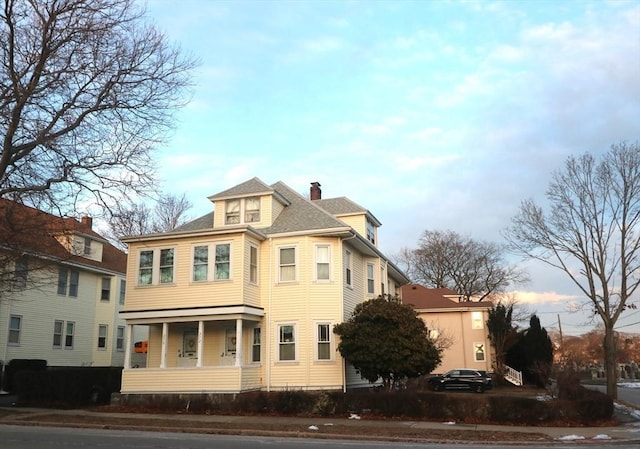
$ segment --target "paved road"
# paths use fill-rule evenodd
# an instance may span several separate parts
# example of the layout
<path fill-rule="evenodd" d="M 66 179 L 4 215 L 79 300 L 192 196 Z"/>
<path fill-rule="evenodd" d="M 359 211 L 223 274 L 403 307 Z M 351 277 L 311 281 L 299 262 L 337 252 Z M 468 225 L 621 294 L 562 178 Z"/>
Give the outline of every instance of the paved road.
<path fill-rule="evenodd" d="M 631 405 L 640 410 L 640 388 L 631 388 L 620 386 L 618 386 L 618 399 L 621 401 Z M 606 386 L 600 385 L 585 385 L 588 387 L 599 391 L 606 392 Z"/>
<path fill-rule="evenodd" d="M 0 426 L 0 440 L 2 449 L 74 449 L 78 448 L 103 449 L 266 449 L 331 449 L 335 448 L 364 449 L 477 449 L 504 449 L 506 445 L 464 444 L 417 444 L 390 442 L 370 442 L 290 438 L 231 436 L 128 431 L 12 426 Z M 527 444 L 527 449 L 550 449 L 565 445 L 566 443 L 555 442 L 538 445 Z M 637 443 L 615 443 L 615 449 L 637 449 Z M 609 442 L 603 441 L 601 445 L 606 446 Z"/>

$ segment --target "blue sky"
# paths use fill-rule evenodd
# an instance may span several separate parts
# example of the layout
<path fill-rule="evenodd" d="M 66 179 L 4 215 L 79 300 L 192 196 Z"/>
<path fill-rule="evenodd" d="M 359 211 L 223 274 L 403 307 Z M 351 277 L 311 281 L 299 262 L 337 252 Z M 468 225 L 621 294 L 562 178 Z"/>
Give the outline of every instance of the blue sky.
<path fill-rule="evenodd" d="M 269 184 L 281 180 L 304 195 L 313 180 L 322 183 L 323 197 L 347 196 L 370 210 L 383 223 L 379 237 L 381 249 L 390 255 L 415 246 L 423 230 L 453 230 L 477 239 L 502 242 L 500 234 L 525 197 L 542 201 L 552 171 L 560 168 L 569 155 L 606 152 L 614 142 L 640 140 L 640 3 L 636 1 L 283 1 L 148 0 L 148 14 L 169 38 L 200 60 L 192 100 L 179 114 L 175 134 L 158 152 L 159 174 L 167 191 L 188 194 L 194 218 L 210 211 L 208 196 L 256 176 Z M 584 313 L 567 313 L 568 305 L 584 301 L 563 274 L 533 263 L 526 263 L 532 282 L 522 287 L 517 297 L 538 313 L 544 326 L 555 329 L 559 312 L 565 333 L 580 333 L 593 325 Z M 640 322 L 640 312 L 631 311 L 620 325 Z M 619 330 L 640 332 L 640 323 Z"/>

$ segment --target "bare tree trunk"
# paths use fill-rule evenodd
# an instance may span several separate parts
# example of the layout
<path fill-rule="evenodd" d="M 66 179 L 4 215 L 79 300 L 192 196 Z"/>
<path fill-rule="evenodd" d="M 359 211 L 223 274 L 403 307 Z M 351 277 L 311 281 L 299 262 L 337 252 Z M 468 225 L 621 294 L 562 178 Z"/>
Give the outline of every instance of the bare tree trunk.
<path fill-rule="evenodd" d="M 604 349 L 604 356 L 606 379 L 607 395 L 615 401 L 617 398 L 617 380 L 618 376 L 617 361 L 617 353 L 616 336 L 612 327 L 605 322 L 605 334 L 603 343 Z"/>

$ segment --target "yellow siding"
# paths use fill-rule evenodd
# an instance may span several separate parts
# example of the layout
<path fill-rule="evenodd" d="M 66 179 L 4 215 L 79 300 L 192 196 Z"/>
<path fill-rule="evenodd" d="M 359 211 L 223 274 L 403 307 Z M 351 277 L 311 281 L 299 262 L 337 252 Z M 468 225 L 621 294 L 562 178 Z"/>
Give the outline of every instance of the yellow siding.
<path fill-rule="evenodd" d="M 366 217 L 363 213 L 362 215 L 339 216 L 340 220 L 344 221 L 348 225 L 351 227 L 362 236 L 366 237 Z"/>
<path fill-rule="evenodd" d="M 194 368 L 156 369 L 152 368 L 140 369 L 124 369 L 122 375 L 121 393 L 125 394 L 142 393 L 191 393 L 214 392 L 239 392 L 241 388 L 241 368 L 235 367 L 221 367 L 217 368 Z"/>
<path fill-rule="evenodd" d="M 243 304 L 242 289 L 245 269 L 244 238 L 242 233 L 217 239 L 203 238 L 192 240 L 167 240 L 158 245 L 131 243 L 129 251 L 127 301 L 126 310 L 131 311 L 140 310 L 232 305 Z M 216 243 L 231 243 L 231 265 L 230 280 L 196 282 L 192 281 L 193 246 Z M 174 259 L 175 268 L 174 283 L 163 285 L 138 286 L 138 277 L 139 256 L 141 251 L 155 248 L 175 248 Z M 209 254 L 209 264 L 214 264 L 214 254 Z"/>

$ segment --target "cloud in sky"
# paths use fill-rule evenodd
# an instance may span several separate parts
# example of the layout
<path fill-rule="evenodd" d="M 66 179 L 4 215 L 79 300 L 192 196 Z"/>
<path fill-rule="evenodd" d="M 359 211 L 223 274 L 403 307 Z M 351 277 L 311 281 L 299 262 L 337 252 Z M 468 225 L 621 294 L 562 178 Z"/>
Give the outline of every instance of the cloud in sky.
<path fill-rule="evenodd" d="M 197 215 L 208 212 L 211 206 L 206 197 L 256 175 L 268 183 L 281 180 L 305 195 L 311 181 L 320 181 L 325 197 L 346 196 L 371 210 L 383 223 L 380 233 L 381 249 L 390 255 L 403 247 L 414 247 L 424 229 L 450 229 L 482 240 L 501 241 L 500 233 L 526 197 L 542 201 L 550 176 L 568 156 L 585 152 L 602 153 L 619 140 L 638 141 L 640 108 L 640 5 L 635 1 L 595 2 L 546 2 L 280 1 L 221 1 L 185 0 L 178 2 L 151 0 L 148 4 L 149 16 L 181 47 L 201 59 L 192 103 L 178 114 L 179 123 L 173 140 L 159 152 L 160 177 L 179 193 L 186 191 Z M 570 299 L 579 293 L 559 275 L 535 268 L 521 300 Z"/>

